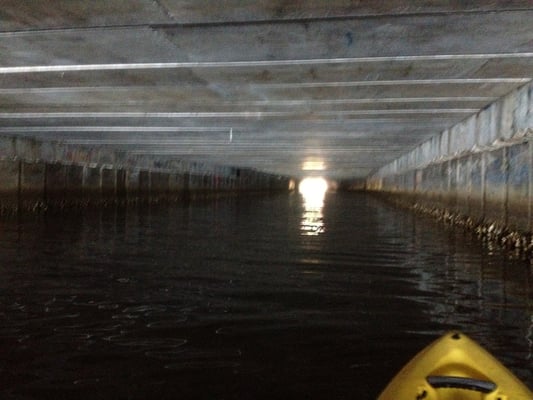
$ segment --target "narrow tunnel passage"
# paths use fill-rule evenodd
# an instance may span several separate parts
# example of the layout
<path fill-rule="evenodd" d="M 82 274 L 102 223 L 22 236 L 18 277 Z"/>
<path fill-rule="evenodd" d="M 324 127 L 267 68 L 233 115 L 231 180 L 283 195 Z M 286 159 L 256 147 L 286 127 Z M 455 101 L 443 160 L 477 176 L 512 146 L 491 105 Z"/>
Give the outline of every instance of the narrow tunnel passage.
<path fill-rule="evenodd" d="M 0 21 L 0 398 L 9 400 L 74 399 L 374 399 L 396 371 L 424 345 L 448 329 L 459 329 L 479 341 L 532 388 L 533 331 L 532 280 L 533 234 L 533 1 L 529 0 L 484 1 L 209 0 L 1 0 Z M 306 176 L 327 178 L 331 191 L 315 196 L 297 184 Z M 464 377 L 439 374 L 428 374 L 436 386 L 465 385 Z M 514 259 L 505 256 L 495 242 L 513 250 Z M 417 400 L 431 398 L 417 384 Z M 491 393 L 491 399 L 510 400 L 512 396 Z M 479 376 L 466 381 L 479 389 Z M 471 232 L 481 232 L 487 241 L 477 240 Z M 413 214 L 392 204 L 420 211 Z M 436 223 L 434 216 L 451 224 Z"/>

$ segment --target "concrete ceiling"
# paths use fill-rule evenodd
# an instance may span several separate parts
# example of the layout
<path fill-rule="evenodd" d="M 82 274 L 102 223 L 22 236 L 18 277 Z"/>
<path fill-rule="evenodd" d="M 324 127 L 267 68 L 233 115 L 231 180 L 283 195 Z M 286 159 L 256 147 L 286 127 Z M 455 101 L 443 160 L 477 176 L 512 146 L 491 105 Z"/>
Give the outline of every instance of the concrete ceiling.
<path fill-rule="evenodd" d="M 319 174 L 335 179 L 363 177 L 435 134 L 468 117 L 514 89 L 527 83 L 533 76 L 533 4 L 531 0 L 472 1 L 274 0 L 258 1 L 236 0 L 2 0 L 0 11 L 0 134 L 20 135 L 81 145 L 107 146 L 127 152 L 256 169 L 291 176 Z"/>

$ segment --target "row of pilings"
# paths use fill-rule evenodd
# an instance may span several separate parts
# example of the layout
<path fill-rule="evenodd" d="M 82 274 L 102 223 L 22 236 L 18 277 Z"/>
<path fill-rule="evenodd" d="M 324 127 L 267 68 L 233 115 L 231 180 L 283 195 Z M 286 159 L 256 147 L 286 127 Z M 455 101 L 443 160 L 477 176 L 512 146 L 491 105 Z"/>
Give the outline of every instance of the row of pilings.
<path fill-rule="evenodd" d="M 54 209 L 77 208 L 91 206 L 103 206 L 134 203 L 151 203 L 186 200 L 193 198 L 245 193 L 284 191 L 288 190 L 290 182 L 289 178 L 245 168 L 215 166 L 169 159 L 163 160 L 150 157 L 132 156 L 105 149 L 74 147 L 51 142 L 44 142 L 18 137 L 1 136 L 0 141 L 0 214 L 9 214 L 24 212 L 39 212 Z"/>

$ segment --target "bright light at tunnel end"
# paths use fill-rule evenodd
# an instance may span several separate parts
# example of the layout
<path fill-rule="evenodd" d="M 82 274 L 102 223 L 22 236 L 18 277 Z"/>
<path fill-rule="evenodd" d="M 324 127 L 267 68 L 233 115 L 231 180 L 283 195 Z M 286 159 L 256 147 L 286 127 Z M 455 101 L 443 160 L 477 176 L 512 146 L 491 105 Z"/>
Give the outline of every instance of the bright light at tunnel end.
<path fill-rule="evenodd" d="M 324 178 L 318 177 L 309 177 L 303 179 L 299 184 L 299 192 L 305 197 L 303 198 L 316 197 L 323 196 L 329 187 L 328 182 Z"/>

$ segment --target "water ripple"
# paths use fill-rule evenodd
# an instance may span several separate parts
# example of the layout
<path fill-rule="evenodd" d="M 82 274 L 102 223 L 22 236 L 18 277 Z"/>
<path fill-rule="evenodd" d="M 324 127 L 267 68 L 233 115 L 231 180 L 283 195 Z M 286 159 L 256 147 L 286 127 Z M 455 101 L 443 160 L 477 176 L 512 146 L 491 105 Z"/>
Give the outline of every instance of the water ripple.
<path fill-rule="evenodd" d="M 304 210 L 298 194 L 193 202 L 185 206 L 99 210 L 93 215 L 49 217 L 43 219 L 0 223 L 1 246 L 0 257 L 0 343 L 4 368 L 0 377 L 0 398 L 26 399 L 39 398 L 185 398 L 253 398 L 258 400 L 285 397 L 313 399 L 336 398 L 374 399 L 389 378 L 424 345 L 451 328 L 470 334 L 512 369 L 527 384 L 533 387 L 533 372 L 531 368 L 533 291 L 530 266 L 502 257 L 496 249 L 487 250 L 472 237 L 393 208 L 364 195 L 335 193 L 327 194 L 320 221 L 324 228 L 320 235 L 302 235 L 301 222 Z"/>

